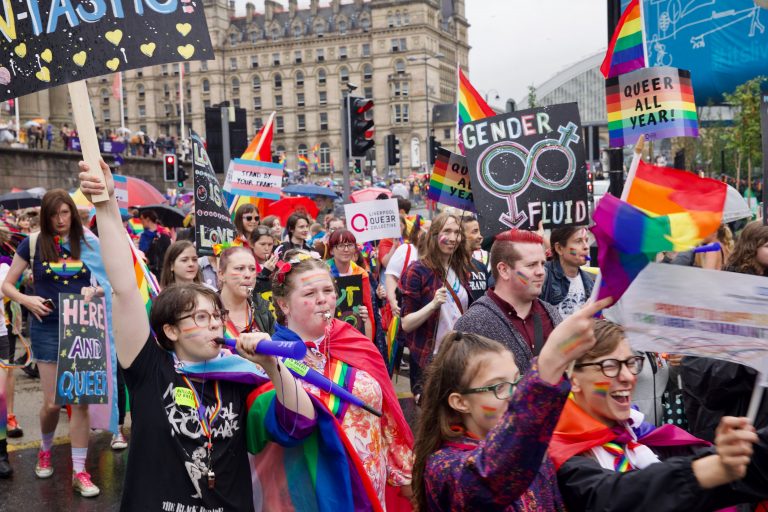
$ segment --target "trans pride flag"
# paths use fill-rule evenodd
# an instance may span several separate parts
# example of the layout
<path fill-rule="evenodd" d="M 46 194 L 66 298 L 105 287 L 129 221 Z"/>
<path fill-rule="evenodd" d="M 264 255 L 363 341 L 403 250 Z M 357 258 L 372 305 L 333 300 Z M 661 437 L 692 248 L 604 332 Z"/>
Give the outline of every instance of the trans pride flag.
<path fill-rule="evenodd" d="M 610 42 L 603 63 L 599 69 L 605 78 L 610 78 L 636 70 L 647 66 L 644 45 L 642 7 L 640 0 L 632 0 L 623 13 L 616 27 Z"/>
<path fill-rule="evenodd" d="M 460 153 L 464 155 L 464 147 L 462 137 L 462 130 L 464 125 L 470 122 L 487 117 L 495 116 L 496 112 L 490 107 L 472 85 L 459 66 L 457 69 L 458 82 L 457 117 L 457 140 Z"/>

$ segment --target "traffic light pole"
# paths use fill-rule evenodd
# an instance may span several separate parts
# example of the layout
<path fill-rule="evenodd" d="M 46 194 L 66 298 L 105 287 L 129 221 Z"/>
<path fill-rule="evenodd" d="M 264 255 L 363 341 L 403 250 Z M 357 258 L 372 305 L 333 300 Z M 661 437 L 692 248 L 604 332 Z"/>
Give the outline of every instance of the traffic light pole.
<path fill-rule="evenodd" d="M 350 91 L 343 91 L 343 98 L 341 111 L 342 127 L 342 149 L 343 193 L 343 198 L 345 203 L 349 201 L 350 191 L 350 176 L 349 169 L 351 141 L 351 118 L 349 104 Z"/>
<path fill-rule="evenodd" d="M 228 168 L 231 157 L 230 151 L 229 122 L 229 107 L 221 105 L 221 122 L 222 144 L 222 161 L 223 169 L 220 171 L 226 173 Z"/>

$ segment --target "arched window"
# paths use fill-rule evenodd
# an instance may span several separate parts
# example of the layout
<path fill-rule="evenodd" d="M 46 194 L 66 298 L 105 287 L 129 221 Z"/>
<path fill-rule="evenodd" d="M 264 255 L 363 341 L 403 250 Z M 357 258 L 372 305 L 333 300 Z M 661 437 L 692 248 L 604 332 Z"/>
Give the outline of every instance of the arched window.
<path fill-rule="evenodd" d="M 388 28 L 393 28 L 395 25 L 395 18 L 392 12 L 391 11 L 387 13 L 387 22 Z"/>
<path fill-rule="evenodd" d="M 399 10 L 395 12 L 395 25 L 397 26 L 401 26 L 402 23 L 401 14 Z"/>
<path fill-rule="evenodd" d="M 340 79 L 342 83 L 348 82 L 349 80 L 349 71 L 346 67 L 342 67 L 341 69 L 340 67 Z"/>
<path fill-rule="evenodd" d="M 276 25 L 272 28 L 271 35 L 272 39 L 278 39 L 280 36 L 280 30 L 278 26 Z"/>
<path fill-rule="evenodd" d="M 229 40 L 231 46 L 232 44 L 233 46 L 239 43 L 240 37 L 238 33 L 230 33 L 229 37 L 230 41 Z"/>
<path fill-rule="evenodd" d="M 274 75 L 274 88 L 277 89 L 281 89 L 282 87 L 282 78 L 280 74 L 279 73 Z"/>
<path fill-rule="evenodd" d="M 360 24 L 361 28 L 365 31 L 369 30 L 371 25 L 370 19 L 366 16 L 360 19 Z"/>
<path fill-rule="evenodd" d="M 261 89 L 261 82 L 259 76 L 254 76 L 252 79 L 252 88 L 257 91 Z"/>
<path fill-rule="evenodd" d="M 314 31 L 316 35 L 321 36 L 324 34 L 325 28 L 325 22 L 322 20 L 318 20 L 317 22 L 316 20 L 314 27 Z"/>
<path fill-rule="evenodd" d="M 405 61 L 399 59 L 395 61 L 395 70 L 397 74 L 404 74 L 406 66 L 405 65 Z"/>
<path fill-rule="evenodd" d="M 298 149 L 297 151 L 298 155 L 305 156 L 309 155 L 308 154 L 308 147 L 305 143 L 301 143 L 298 145 Z"/>
<path fill-rule="evenodd" d="M 304 75 L 302 71 L 297 71 L 295 79 L 296 83 L 296 88 L 303 88 L 304 84 Z"/>
<path fill-rule="evenodd" d="M 330 173 L 331 169 L 331 161 L 330 148 L 329 144 L 324 142 L 320 145 L 319 166 L 319 171 L 322 173 Z"/>
<path fill-rule="evenodd" d="M 239 78 L 235 77 L 233 77 L 231 81 L 232 90 L 232 94 L 235 95 L 239 95 L 240 86 L 240 82 Z"/>
<path fill-rule="evenodd" d="M 249 36 L 250 42 L 254 44 L 258 42 L 259 38 L 259 32 L 255 31 L 253 31 L 249 33 Z"/>
<path fill-rule="evenodd" d="M 320 69 L 317 74 L 318 82 L 319 85 L 325 85 L 326 83 L 326 73 L 324 69 Z"/>
<path fill-rule="evenodd" d="M 338 29 L 341 34 L 346 34 L 348 26 L 346 20 L 340 20 L 338 23 Z"/>
<path fill-rule="evenodd" d="M 368 81 L 372 80 L 373 70 L 373 68 L 371 64 L 365 64 L 363 67 L 363 79 L 364 81 Z"/>

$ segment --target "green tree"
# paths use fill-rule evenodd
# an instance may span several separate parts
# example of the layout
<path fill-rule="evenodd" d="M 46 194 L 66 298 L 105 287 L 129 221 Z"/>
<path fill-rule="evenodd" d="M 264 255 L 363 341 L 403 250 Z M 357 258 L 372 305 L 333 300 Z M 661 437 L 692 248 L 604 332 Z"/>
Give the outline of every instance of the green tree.
<path fill-rule="evenodd" d="M 528 86 L 528 94 L 527 98 L 528 104 L 528 108 L 533 108 L 537 107 L 537 102 L 536 91 L 535 87 L 532 84 Z"/>
<path fill-rule="evenodd" d="M 740 181 L 742 164 L 746 161 L 748 182 L 751 183 L 753 168 L 760 168 L 762 162 L 760 116 L 760 96 L 761 86 L 767 77 L 758 76 L 738 86 L 733 93 L 724 94 L 725 101 L 734 108 L 734 120 L 727 146 L 731 150 L 735 152 L 736 160 L 736 170 L 737 188 Z"/>

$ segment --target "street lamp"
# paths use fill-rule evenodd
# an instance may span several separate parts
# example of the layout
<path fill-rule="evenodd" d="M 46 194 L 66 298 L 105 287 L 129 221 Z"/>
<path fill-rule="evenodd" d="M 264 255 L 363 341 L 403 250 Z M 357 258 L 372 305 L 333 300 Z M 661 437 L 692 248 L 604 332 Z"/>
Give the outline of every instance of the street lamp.
<path fill-rule="evenodd" d="M 429 119 L 429 91 L 427 77 L 427 69 L 428 61 L 433 58 L 440 59 L 446 56 L 440 52 L 434 55 L 411 56 L 406 59 L 410 62 L 417 62 L 422 61 L 424 62 L 425 80 L 425 103 L 426 125 L 426 135 L 425 139 L 426 155 L 429 151 L 430 122 Z"/>

